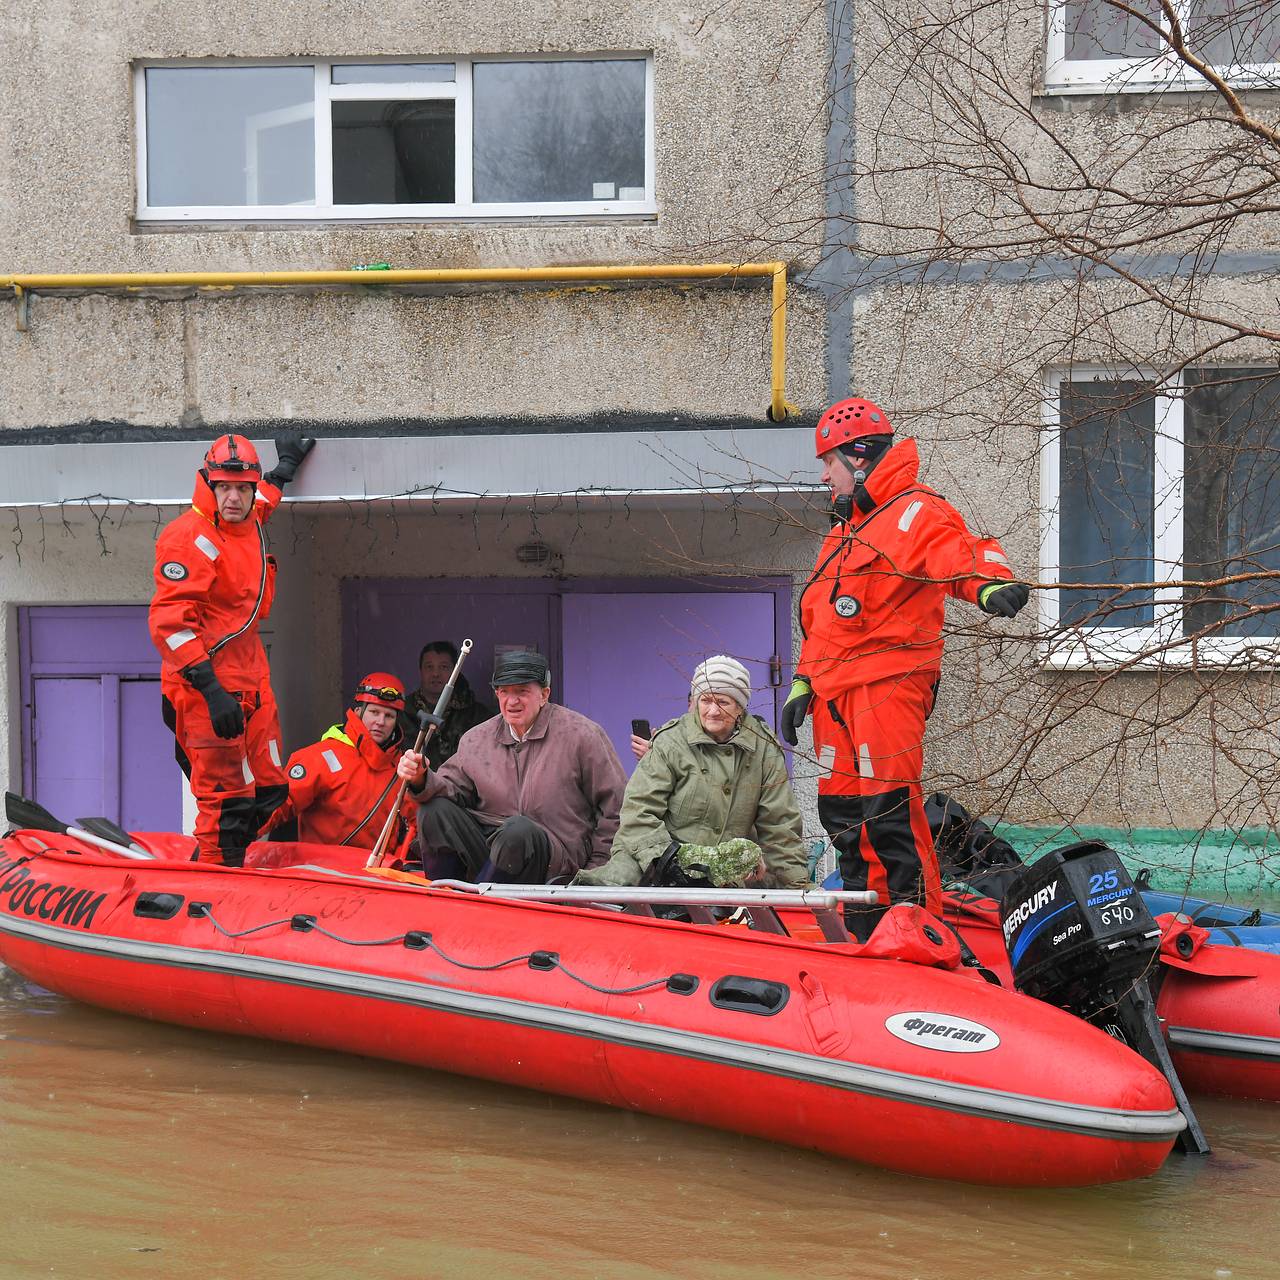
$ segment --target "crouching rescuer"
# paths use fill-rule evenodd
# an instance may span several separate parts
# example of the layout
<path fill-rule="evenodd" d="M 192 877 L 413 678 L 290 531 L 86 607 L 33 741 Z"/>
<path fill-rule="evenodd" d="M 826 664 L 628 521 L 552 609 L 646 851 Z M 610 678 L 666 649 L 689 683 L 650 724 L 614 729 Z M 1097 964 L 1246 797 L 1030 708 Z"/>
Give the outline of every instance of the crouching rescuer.
<path fill-rule="evenodd" d="M 224 435 L 211 444 L 197 473 L 191 508 L 169 524 L 157 538 L 154 592 L 149 613 L 150 634 L 162 657 L 161 682 L 165 720 L 175 734 L 177 759 L 189 779 L 198 809 L 195 830 L 200 861 L 242 866 L 245 848 L 287 796 L 278 717 L 259 627 L 269 615 L 274 595 L 276 566 L 267 549 L 265 525 L 315 441 L 292 436 L 278 441 L 278 466 L 264 476 L 254 445 L 241 435 Z"/>
<path fill-rule="evenodd" d="M 399 721 L 405 707 L 405 687 L 396 676 L 378 671 L 364 677 L 357 686 L 343 724 L 330 727 L 320 740 L 290 755 L 287 769 L 288 799 L 270 820 L 272 838 L 373 849 L 396 798 L 401 778 L 413 794 L 421 790 L 427 772 L 424 756 L 407 750 Z M 402 846 L 414 828 L 417 806 L 411 794 L 401 799 L 399 828 L 391 833 L 391 849 Z"/>
<path fill-rule="evenodd" d="M 833 502 L 833 520 L 799 604 L 802 640 L 795 680 L 782 712 L 782 735 L 794 747 L 802 721 L 811 714 L 821 822 L 838 853 L 844 890 L 878 892 L 878 907 L 847 909 L 847 924 L 856 937 L 865 941 L 890 904 L 916 902 L 936 913 L 941 909 L 939 870 L 921 797 L 924 733 L 940 677 L 945 599 L 952 595 L 1000 617 L 1013 617 L 1029 599 L 1029 587 L 1013 580 L 1009 562 L 996 540 L 972 536 L 956 508 L 918 480 L 919 456 L 913 439 L 894 441 L 894 430 L 882 409 L 857 397 L 833 404 L 816 427 L 816 453 Z"/>

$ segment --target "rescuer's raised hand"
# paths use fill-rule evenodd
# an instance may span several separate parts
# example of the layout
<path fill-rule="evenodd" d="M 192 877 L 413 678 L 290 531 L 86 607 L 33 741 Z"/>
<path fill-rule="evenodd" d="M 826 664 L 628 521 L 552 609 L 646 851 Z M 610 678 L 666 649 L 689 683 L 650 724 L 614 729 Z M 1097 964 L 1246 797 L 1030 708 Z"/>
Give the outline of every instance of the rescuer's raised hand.
<path fill-rule="evenodd" d="M 262 478 L 282 489 L 285 485 L 293 480 L 299 467 L 316 444 L 316 439 L 303 437 L 299 434 L 290 434 L 277 437 L 276 442 L 278 461 L 276 467 Z"/>

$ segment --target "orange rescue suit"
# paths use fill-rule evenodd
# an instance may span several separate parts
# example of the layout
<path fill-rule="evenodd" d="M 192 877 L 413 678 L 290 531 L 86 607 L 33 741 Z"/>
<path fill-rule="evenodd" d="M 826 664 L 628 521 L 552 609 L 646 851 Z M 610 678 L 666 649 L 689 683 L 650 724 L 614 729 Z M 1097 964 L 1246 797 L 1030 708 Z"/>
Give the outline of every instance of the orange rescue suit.
<path fill-rule="evenodd" d="M 395 768 L 406 746 L 398 729 L 387 746 L 378 746 L 355 710 L 348 710 L 344 726 L 332 726 L 319 741 L 292 753 L 287 764 L 288 800 L 271 821 L 273 827 L 296 817 L 298 841 L 345 845 L 372 850 L 391 809 L 399 779 Z M 407 789 L 399 810 L 406 826 L 392 833 L 391 849 L 397 847 L 416 819 L 416 802 Z"/>
<path fill-rule="evenodd" d="M 997 541 L 971 535 L 959 513 L 944 498 L 918 481 L 919 455 L 914 441 L 905 439 L 890 449 L 868 475 L 851 520 L 835 524 L 825 537 L 813 574 L 801 594 L 799 611 L 803 637 L 796 674 L 813 688 L 812 729 L 818 776 L 819 816 L 838 853 L 845 889 L 877 891 L 880 905 L 868 913 L 849 912 L 849 923 L 863 939 L 891 902 L 919 902 L 936 913 L 941 909 L 939 872 L 921 797 L 924 731 L 940 675 L 945 600 L 948 595 L 976 604 L 980 589 L 992 582 L 1012 580 L 1011 566 Z"/>
<path fill-rule="evenodd" d="M 865 488 L 874 506 L 869 513 L 855 509 L 851 521 L 836 523 L 825 536 L 814 571 L 800 597 L 800 616 L 803 638 L 796 675 L 808 680 L 819 698 L 829 699 L 857 685 L 912 671 L 940 670 L 945 597 L 950 595 L 976 604 L 979 590 L 990 582 L 1012 580 L 1010 563 L 996 540 L 970 535 L 960 514 L 940 495 L 918 481 L 919 457 L 915 442 L 907 438 L 889 450 L 866 479 Z"/>
<path fill-rule="evenodd" d="M 201 860 L 237 864 L 245 848 L 286 795 L 279 723 L 259 628 L 269 615 L 275 592 L 276 561 L 267 554 L 264 526 L 281 499 L 280 488 L 260 479 L 253 509 L 245 520 L 231 524 L 219 518 L 213 491 L 198 474 L 191 507 L 162 530 L 156 545 L 155 588 L 149 614 L 151 636 L 162 657 L 161 683 L 167 721 L 176 734 L 178 759 L 189 778 L 198 809 L 195 831 Z M 245 720 L 244 734 L 232 739 L 217 738 L 204 699 L 181 674 L 181 670 L 208 659 L 221 686 L 240 701 Z"/>

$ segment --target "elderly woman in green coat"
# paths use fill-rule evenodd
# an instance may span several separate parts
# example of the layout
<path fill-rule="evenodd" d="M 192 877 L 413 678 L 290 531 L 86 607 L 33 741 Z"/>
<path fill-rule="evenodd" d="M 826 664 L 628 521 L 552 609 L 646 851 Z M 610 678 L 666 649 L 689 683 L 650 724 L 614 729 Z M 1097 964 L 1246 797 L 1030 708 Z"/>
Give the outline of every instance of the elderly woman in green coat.
<path fill-rule="evenodd" d="M 783 888 L 803 888 L 807 879 L 801 820 L 789 782 L 782 749 L 762 721 L 746 713 L 752 689 L 747 668 L 731 657 L 715 656 L 700 664 L 693 676 L 689 712 L 659 729 L 627 786 L 618 827 L 607 863 L 576 875 L 572 884 L 619 886 L 652 882 L 655 866 L 669 850 L 681 867 L 720 886 L 750 883 Z"/>

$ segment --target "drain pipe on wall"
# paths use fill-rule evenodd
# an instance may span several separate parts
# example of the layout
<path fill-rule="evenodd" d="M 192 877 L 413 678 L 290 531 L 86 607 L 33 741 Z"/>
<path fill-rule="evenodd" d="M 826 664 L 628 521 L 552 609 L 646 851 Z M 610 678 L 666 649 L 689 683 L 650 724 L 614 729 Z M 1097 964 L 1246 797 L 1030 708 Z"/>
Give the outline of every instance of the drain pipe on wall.
<path fill-rule="evenodd" d="M 805 280 L 819 291 L 827 303 L 826 370 L 828 404 L 847 397 L 851 394 L 853 312 L 856 283 L 848 279 L 853 260 L 848 247 L 857 235 L 856 197 L 851 177 L 856 157 L 854 15 L 855 0 L 826 0 L 830 56 L 827 79 L 829 115 L 825 151 L 825 206 L 824 239 L 819 263 Z"/>

